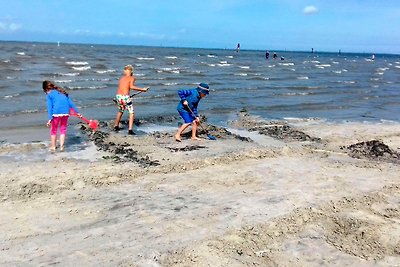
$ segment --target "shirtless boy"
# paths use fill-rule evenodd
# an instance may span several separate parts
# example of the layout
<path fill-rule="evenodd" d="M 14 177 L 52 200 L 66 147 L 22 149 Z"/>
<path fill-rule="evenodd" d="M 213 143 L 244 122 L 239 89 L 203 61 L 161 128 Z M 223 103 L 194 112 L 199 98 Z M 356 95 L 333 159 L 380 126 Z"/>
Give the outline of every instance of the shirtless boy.
<path fill-rule="evenodd" d="M 128 134 L 133 136 L 134 110 L 132 100 L 129 94 L 130 90 L 135 90 L 145 92 L 149 89 L 148 87 L 144 88 L 136 87 L 135 84 L 136 79 L 133 75 L 133 69 L 132 65 L 128 65 L 124 67 L 124 75 L 120 78 L 117 92 L 116 97 L 118 108 L 118 112 L 116 118 L 114 130 L 116 131 L 120 131 L 119 124 L 122 116 L 125 109 L 127 109 L 129 113 L 129 123 Z"/>

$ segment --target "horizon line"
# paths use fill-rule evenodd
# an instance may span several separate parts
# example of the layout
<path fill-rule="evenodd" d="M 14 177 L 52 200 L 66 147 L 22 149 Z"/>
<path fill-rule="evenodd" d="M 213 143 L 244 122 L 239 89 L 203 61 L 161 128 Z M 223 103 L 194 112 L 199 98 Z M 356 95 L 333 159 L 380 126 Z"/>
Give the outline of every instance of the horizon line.
<path fill-rule="evenodd" d="M 32 41 L 10 40 L 0 40 L 0 42 L 28 43 L 54 44 L 81 45 L 89 45 L 94 46 L 92 45 L 111 46 L 121 46 L 142 47 L 165 48 L 200 49 L 205 50 L 209 49 L 210 50 L 229 50 L 236 51 L 236 48 L 227 48 L 207 47 L 203 47 L 175 46 L 151 45 L 127 44 L 121 44 L 101 43 L 81 42 L 83 43 L 75 42 L 49 41 Z M 276 49 L 277 50 L 271 49 L 245 49 L 241 48 L 240 51 L 258 51 L 287 52 L 307 53 L 314 54 L 322 53 L 341 54 L 364 54 L 385 55 L 400 56 L 400 53 L 378 52 L 377 53 L 373 52 L 347 52 L 340 49 L 336 51 L 328 51 L 318 50 L 310 48 L 310 50 L 298 50 Z"/>

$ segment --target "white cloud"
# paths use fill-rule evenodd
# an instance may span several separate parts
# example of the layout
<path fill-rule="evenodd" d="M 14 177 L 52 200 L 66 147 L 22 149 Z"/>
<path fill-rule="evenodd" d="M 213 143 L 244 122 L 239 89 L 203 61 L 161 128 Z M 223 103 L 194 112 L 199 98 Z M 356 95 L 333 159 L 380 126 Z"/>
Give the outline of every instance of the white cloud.
<path fill-rule="evenodd" d="M 22 28 L 22 25 L 14 23 L 0 22 L 0 32 L 13 32 L 17 31 Z"/>
<path fill-rule="evenodd" d="M 318 12 L 318 9 L 314 6 L 306 6 L 303 10 L 303 14 L 308 15 L 314 14 Z"/>

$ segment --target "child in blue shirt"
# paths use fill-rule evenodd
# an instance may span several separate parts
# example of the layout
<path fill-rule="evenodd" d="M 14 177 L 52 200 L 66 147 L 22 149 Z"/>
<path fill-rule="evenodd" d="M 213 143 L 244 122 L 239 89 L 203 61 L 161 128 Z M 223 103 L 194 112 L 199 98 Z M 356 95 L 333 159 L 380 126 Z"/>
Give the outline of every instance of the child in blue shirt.
<path fill-rule="evenodd" d="M 60 151 L 64 151 L 64 147 L 67 127 L 69 115 L 70 108 L 73 108 L 79 117 L 80 115 L 76 106 L 68 96 L 67 92 L 63 89 L 57 86 L 51 81 L 44 81 L 42 86 L 43 90 L 46 94 L 47 107 L 48 115 L 48 119 L 47 126 L 50 127 L 50 134 L 51 140 L 50 151 L 55 153 L 56 145 L 56 139 L 58 126 L 60 130 Z"/>
<path fill-rule="evenodd" d="M 179 90 L 178 94 L 181 100 L 178 105 L 177 109 L 184 121 L 184 124 L 180 127 L 175 135 L 175 139 L 177 142 L 181 142 L 181 135 L 184 130 L 192 123 L 192 135 L 191 140 L 201 140 L 197 136 L 197 126 L 200 121 L 198 114 L 197 108 L 200 100 L 204 97 L 209 94 L 209 85 L 205 83 L 200 83 L 196 88 L 189 90 Z"/>

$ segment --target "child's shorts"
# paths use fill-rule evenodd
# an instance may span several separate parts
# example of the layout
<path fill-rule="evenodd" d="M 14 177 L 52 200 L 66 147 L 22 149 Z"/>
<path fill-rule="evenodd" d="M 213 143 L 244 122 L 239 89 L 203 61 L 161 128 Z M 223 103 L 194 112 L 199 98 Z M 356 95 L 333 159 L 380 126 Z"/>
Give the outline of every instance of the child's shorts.
<path fill-rule="evenodd" d="M 183 111 L 179 111 L 180 116 L 182 117 L 185 123 L 191 123 L 196 119 L 191 113 Z"/>
<path fill-rule="evenodd" d="M 131 115 L 132 113 L 133 115 L 134 111 L 132 100 L 130 96 L 128 95 L 121 95 L 117 94 L 116 97 L 118 107 L 118 111 L 122 113 L 123 113 L 126 108 Z"/>

